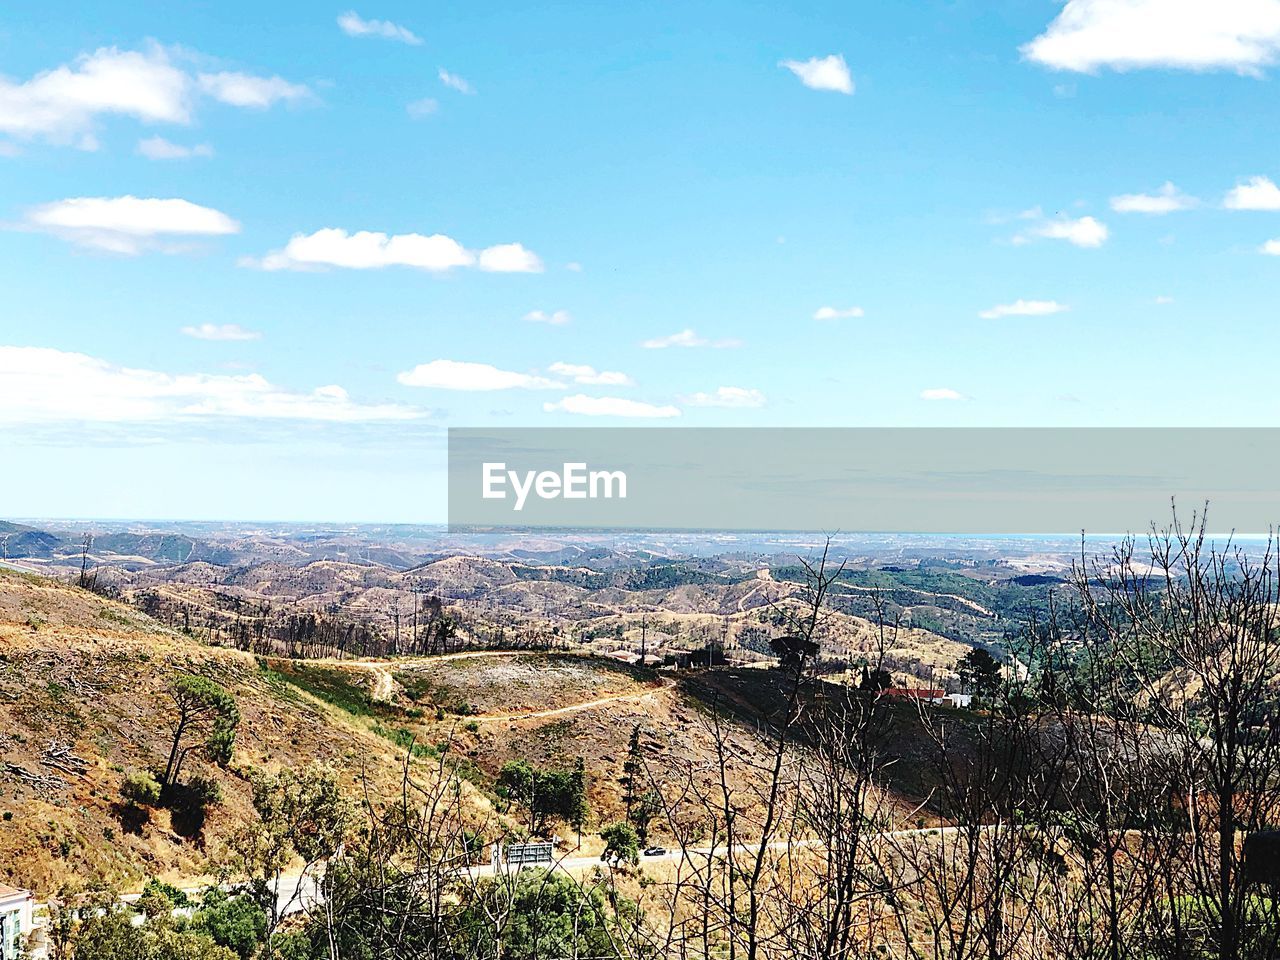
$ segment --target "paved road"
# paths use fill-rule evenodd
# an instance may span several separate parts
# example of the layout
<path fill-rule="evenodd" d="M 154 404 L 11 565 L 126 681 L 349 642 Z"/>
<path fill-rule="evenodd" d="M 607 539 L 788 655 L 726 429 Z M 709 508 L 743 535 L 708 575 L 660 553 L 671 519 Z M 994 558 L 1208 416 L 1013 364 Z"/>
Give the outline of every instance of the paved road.
<path fill-rule="evenodd" d="M 277 897 L 277 913 L 281 916 L 293 915 L 315 908 L 324 901 L 316 876 L 309 875 L 288 875 L 281 877 Z M 696 847 L 668 850 L 657 856 L 642 856 L 640 864 L 667 863 L 698 858 L 704 860 L 713 855 L 722 859 L 729 850 L 725 847 Z M 574 874 L 581 873 L 603 865 L 599 856 L 566 857 L 549 864 L 529 865 Z M 519 868 L 513 865 L 488 863 L 462 869 L 458 873 L 476 879 L 518 872 Z M 904 838 L 912 836 L 953 834 L 962 828 L 946 826 L 883 832 L 875 835 L 884 838 Z M 780 841 L 768 844 L 768 850 L 780 850 L 822 845 L 818 840 L 800 840 L 794 842 Z M 208 888 L 207 884 L 178 886 L 195 900 Z M 735 853 L 754 853 L 759 847 L 754 844 L 740 844 L 733 847 Z M 122 895 L 119 902 L 130 906 L 140 898 L 140 893 Z M 235 885 L 224 885 L 223 889 L 232 890 Z"/>

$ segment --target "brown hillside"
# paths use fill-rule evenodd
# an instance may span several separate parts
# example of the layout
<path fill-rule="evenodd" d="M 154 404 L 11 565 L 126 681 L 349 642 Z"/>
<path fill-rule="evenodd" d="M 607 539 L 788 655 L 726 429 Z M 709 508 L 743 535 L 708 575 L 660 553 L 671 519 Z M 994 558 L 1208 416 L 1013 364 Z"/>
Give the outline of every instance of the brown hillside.
<path fill-rule="evenodd" d="M 335 765 L 350 783 L 365 765 L 379 780 L 396 776 L 399 764 L 394 746 L 336 715 L 334 711 L 271 678 L 247 655 L 206 647 L 164 628 L 129 607 L 43 579 L 0 571 L 0 881 L 46 894 L 92 883 L 135 888 L 148 874 L 171 878 L 200 875 L 232 829 L 252 818 L 247 773 L 253 767 L 299 766 L 317 760 Z M 234 760 L 227 771 L 193 761 L 191 771 L 209 775 L 220 784 L 225 801 L 214 808 L 201 829 L 171 821 L 168 811 L 156 810 L 148 823 L 136 824 L 119 803 L 121 782 L 128 771 L 162 767 L 172 727 L 166 684 L 176 672 L 198 673 L 216 680 L 234 694 L 242 714 Z"/>

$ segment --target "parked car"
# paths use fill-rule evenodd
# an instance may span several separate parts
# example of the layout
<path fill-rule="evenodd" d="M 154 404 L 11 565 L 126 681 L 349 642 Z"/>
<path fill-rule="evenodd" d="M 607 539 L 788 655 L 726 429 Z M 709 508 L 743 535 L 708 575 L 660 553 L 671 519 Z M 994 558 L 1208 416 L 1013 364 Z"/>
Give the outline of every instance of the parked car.
<path fill-rule="evenodd" d="M 644 856 L 655 857 L 665 855 L 667 852 L 665 848 L 658 846 L 652 846 L 643 850 Z"/>

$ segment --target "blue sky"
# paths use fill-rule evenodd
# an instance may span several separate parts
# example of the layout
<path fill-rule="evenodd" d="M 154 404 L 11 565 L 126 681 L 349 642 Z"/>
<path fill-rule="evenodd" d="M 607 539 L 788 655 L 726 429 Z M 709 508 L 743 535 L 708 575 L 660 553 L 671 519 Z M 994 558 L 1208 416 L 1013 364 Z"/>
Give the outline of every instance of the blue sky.
<path fill-rule="evenodd" d="M 0 15 L 0 496 L 5 515 L 434 521 L 444 518 L 442 430 L 448 426 L 1117 425 L 1270 425 L 1280 255 L 1280 168 L 1275 77 L 1280 50 L 1280 0 L 997 0 L 939 3 L 360 4 L 50 4 Z"/>

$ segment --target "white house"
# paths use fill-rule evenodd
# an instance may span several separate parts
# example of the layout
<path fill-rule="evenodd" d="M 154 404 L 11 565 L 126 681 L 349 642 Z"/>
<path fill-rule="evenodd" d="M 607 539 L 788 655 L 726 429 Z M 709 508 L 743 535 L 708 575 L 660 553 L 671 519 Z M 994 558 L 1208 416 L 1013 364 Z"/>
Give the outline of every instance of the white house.
<path fill-rule="evenodd" d="M 37 929 L 34 900 L 30 892 L 0 884 L 0 960 L 17 960 L 23 958 L 42 960 L 47 954 L 43 928 Z"/>

